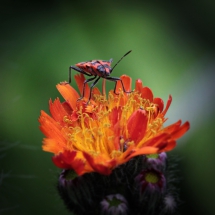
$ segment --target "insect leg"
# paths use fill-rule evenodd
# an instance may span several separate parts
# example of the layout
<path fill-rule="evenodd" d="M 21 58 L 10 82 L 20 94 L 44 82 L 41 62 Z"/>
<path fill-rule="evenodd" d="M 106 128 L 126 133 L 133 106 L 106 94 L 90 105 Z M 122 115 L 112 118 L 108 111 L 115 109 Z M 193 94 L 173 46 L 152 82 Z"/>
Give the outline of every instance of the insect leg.
<path fill-rule="evenodd" d="M 89 74 L 85 72 L 81 69 L 77 67 L 71 66 L 69 68 L 69 79 L 68 83 L 71 83 L 71 71 L 72 69 L 78 72 L 88 76 L 92 76 L 92 74 Z"/>
<path fill-rule="evenodd" d="M 117 96 L 118 95 L 120 94 L 116 92 L 117 81 L 120 81 L 124 92 L 126 93 L 130 93 L 133 91 L 126 91 L 126 90 L 124 86 L 123 82 L 120 78 L 116 77 L 105 77 L 105 79 L 112 81 L 116 82 L 115 83 L 114 92 Z"/>
<path fill-rule="evenodd" d="M 82 100 L 80 99 L 84 98 L 85 93 L 85 89 L 86 83 L 90 82 L 96 79 L 97 76 L 93 76 L 95 77 L 85 80 L 83 84 L 83 88 L 82 95 L 77 101 Z M 91 91 L 90 89 L 90 93 L 91 95 Z M 90 95 L 90 97 L 91 97 L 91 96 Z"/>
<path fill-rule="evenodd" d="M 87 102 L 87 104 L 88 104 L 91 98 L 92 90 L 93 88 L 97 83 L 101 77 L 99 77 L 91 84 L 90 89 L 90 93 L 89 98 Z M 95 77 L 97 77 L 96 75 Z"/>

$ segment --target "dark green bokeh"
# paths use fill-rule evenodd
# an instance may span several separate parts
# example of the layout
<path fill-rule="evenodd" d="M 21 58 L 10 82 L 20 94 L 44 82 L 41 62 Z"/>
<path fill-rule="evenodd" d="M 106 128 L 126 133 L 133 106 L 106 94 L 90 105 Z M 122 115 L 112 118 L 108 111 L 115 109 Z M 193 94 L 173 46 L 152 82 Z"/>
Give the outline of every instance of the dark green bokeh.
<path fill-rule="evenodd" d="M 110 1 L 106 2 L 98 1 L 81 1 L 77 2 L 67 1 L 2 1 L 1 8 L 1 27 L 0 44 L 1 76 L 0 80 L 1 88 L 1 104 L 0 108 L 1 130 L 0 140 L 4 146 L 16 143 L 12 148 L 4 151 L 5 157 L 1 159 L 2 174 L 10 175 L 2 180 L 0 184 L 0 214 L 11 214 L 68 214 L 57 194 L 56 185 L 58 170 L 51 161 L 51 154 L 41 151 L 41 145 L 43 136 L 38 128 L 38 118 L 41 110 L 48 111 L 48 100 L 60 96 L 55 87 L 56 84 L 67 79 L 68 75 L 68 67 L 78 62 L 94 59 L 101 59 L 108 60 L 113 57 L 115 62 L 125 53 L 129 50 L 134 50 L 115 69 L 113 76 L 128 74 L 135 80 L 140 77 L 145 84 L 153 90 L 155 96 L 167 100 L 169 94 L 173 95 L 173 103 L 168 114 L 169 123 L 181 119 L 191 121 L 191 129 L 181 141 L 173 153 L 182 158 L 179 164 L 180 174 L 182 178 L 181 189 L 181 197 L 183 201 L 181 209 L 183 215 L 198 214 L 215 214 L 214 200 L 215 190 L 213 180 L 215 176 L 213 139 L 214 135 L 214 71 L 215 67 L 214 60 L 215 17 L 214 12 L 214 5 L 207 1 L 171 3 L 163 2 L 158 4 L 145 1 Z M 113 83 L 108 83 L 109 89 L 113 87 Z M 76 86 L 73 79 L 72 85 Z M 97 87 L 102 87 L 100 82 Z"/>

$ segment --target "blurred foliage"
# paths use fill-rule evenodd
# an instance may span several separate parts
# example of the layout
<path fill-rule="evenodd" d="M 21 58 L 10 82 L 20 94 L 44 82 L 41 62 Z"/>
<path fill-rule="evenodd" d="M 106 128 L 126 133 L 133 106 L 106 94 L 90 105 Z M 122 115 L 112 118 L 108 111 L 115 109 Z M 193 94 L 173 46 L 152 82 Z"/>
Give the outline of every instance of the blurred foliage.
<path fill-rule="evenodd" d="M 43 136 L 38 128 L 38 117 L 42 109 L 48 112 L 48 100 L 60 96 L 54 85 L 68 78 L 68 67 L 78 62 L 94 59 L 101 59 L 108 60 L 113 57 L 115 62 L 125 53 L 129 50 L 134 50 L 115 68 L 113 76 L 128 74 L 135 80 L 140 77 L 145 84 L 151 88 L 156 96 L 161 97 L 166 101 L 169 94 L 173 94 L 173 103 L 168 118 L 177 121 L 180 118 L 191 121 L 191 130 L 179 143 L 178 147 L 172 152 L 182 158 L 179 164 L 180 174 L 182 178 L 181 195 L 182 201 L 181 210 L 183 215 L 198 214 L 215 214 L 215 208 L 214 202 L 215 188 L 212 181 L 215 176 L 214 159 L 214 100 L 214 76 L 215 24 L 214 3 L 210 1 L 186 1 L 153 3 L 149 1 L 77 1 L 24 1 L 7 0 L 1 1 L 0 16 L 1 26 L 0 45 L 1 79 L 0 77 L 1 92 L 0 96 L 1 102 L 0 111 L 1 127 L 0 140 L 5 144 L 19 143 L 5 151 L 1 161 L 2 176 L 0 186 L 0 213 L 5 214 L 43 214 L 47 213 L 56 214 L 68 214 L 57 194 L 55 186 L 59 170 L 55 168 L 51 161 L 51 155 L 42 151 L 41 146 Z M 113 83 L 108 83 L 108 89 L 113 88 Z M 73 79 L 72 85 L 76 86 Z M 97 87 L 102 87 L 100 82 Z"/>

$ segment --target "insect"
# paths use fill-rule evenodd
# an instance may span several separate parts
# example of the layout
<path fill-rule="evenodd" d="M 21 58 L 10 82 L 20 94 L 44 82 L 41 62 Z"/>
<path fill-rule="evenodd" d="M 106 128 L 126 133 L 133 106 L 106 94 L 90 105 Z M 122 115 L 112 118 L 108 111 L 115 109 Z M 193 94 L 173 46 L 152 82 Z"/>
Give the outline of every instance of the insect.
<path fill-rule="evenodd" d="M 119 62 L 127 55 L 133 50 L 131 50 L 129 51 L 121 57 L 121 58 L 111 69 L 111 64 L 113 61 L 112 57 L 109 61 L 101 60 L 93 60 L 85 62 L 81 62 L 69 67 L 69 79 L 68 83 L 71 83 L 71 73 L 72 69 L 85 75 L 90 76 L 94 76 L 84 81 L 83 85 L 83 89 L 82 96 L 77 100 L 82 100 L 80 99 L 84 98 L 85 92 L 85 88 L 86 84 L 93 81 L 93 82 L 90 87 L 90 94 L 88 100 L 86 104 L 88 104 L 90 100 L 92 95 L 91 95 L 93 87 L 96 85 L 100 78 L 103 78 L 107 80 L 115 82 L 114 93 L 118 95 L 118 94 L 116 91 L 117 81 L 120 81 L 124 92 L 127 93 L 131 93 L 127 91 L 126 90 L 123 83 L 123 82 L 120 78 L 116 77 L 111 77 L 110 75 Z"/>

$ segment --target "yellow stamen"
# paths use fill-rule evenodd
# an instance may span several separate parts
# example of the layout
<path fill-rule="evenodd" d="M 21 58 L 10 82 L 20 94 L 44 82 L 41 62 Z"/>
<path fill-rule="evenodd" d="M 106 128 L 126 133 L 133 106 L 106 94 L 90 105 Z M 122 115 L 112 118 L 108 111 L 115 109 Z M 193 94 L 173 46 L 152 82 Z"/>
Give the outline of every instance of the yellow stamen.
<path fill-rule="evenodd" d="M 77 111 L 78 119 L 77 126 L 69 129 L 68 140 L 68 148 L 72 148 L 77 150 L 84 151 L 96 156 L 100 154 L 105 155 L 111 158 L 119 157 L 130 145 L 134 144 L 134 142 L 129 140 L 129 135 L 127 127 L 127 121 L 132 114 L 141 107 L 142 109 L 146 110 L 146 114 L 148 115 L 148 120 L 147 131 L 145 137 L 138 143 L 139 147 L 148 138 L 155 135 L 162 125 L 163 121 L 160 117 L 153 118 L 155 104 L 151 103 L 148 99 L 142 99 L 140 93 L 139 95 L 137 91 L 127 95 L 126 99 L 124 93 L 121 89 L 116 97 L 113 92 L 109 92 L 108 102 L 103 95 L 94 95 L 94 102 L 100 105 L 93 105 L 89 106 L 90 108 L 84 110 L 82 106 Z M 122 112 L 118 123 L 122 137 L 119 141 L 118 146 L 116 146 L 114 132 L 112 126 L 110 122 L 109 115 L 113 108 L 120 107 Z M 65 115 L 64 122 L 69 123 L 73 123 Z M 95 118 L 93 118 L 89 115 L 95 113 Z M 123 101 L 124 105 L 120 105 Z"/>

